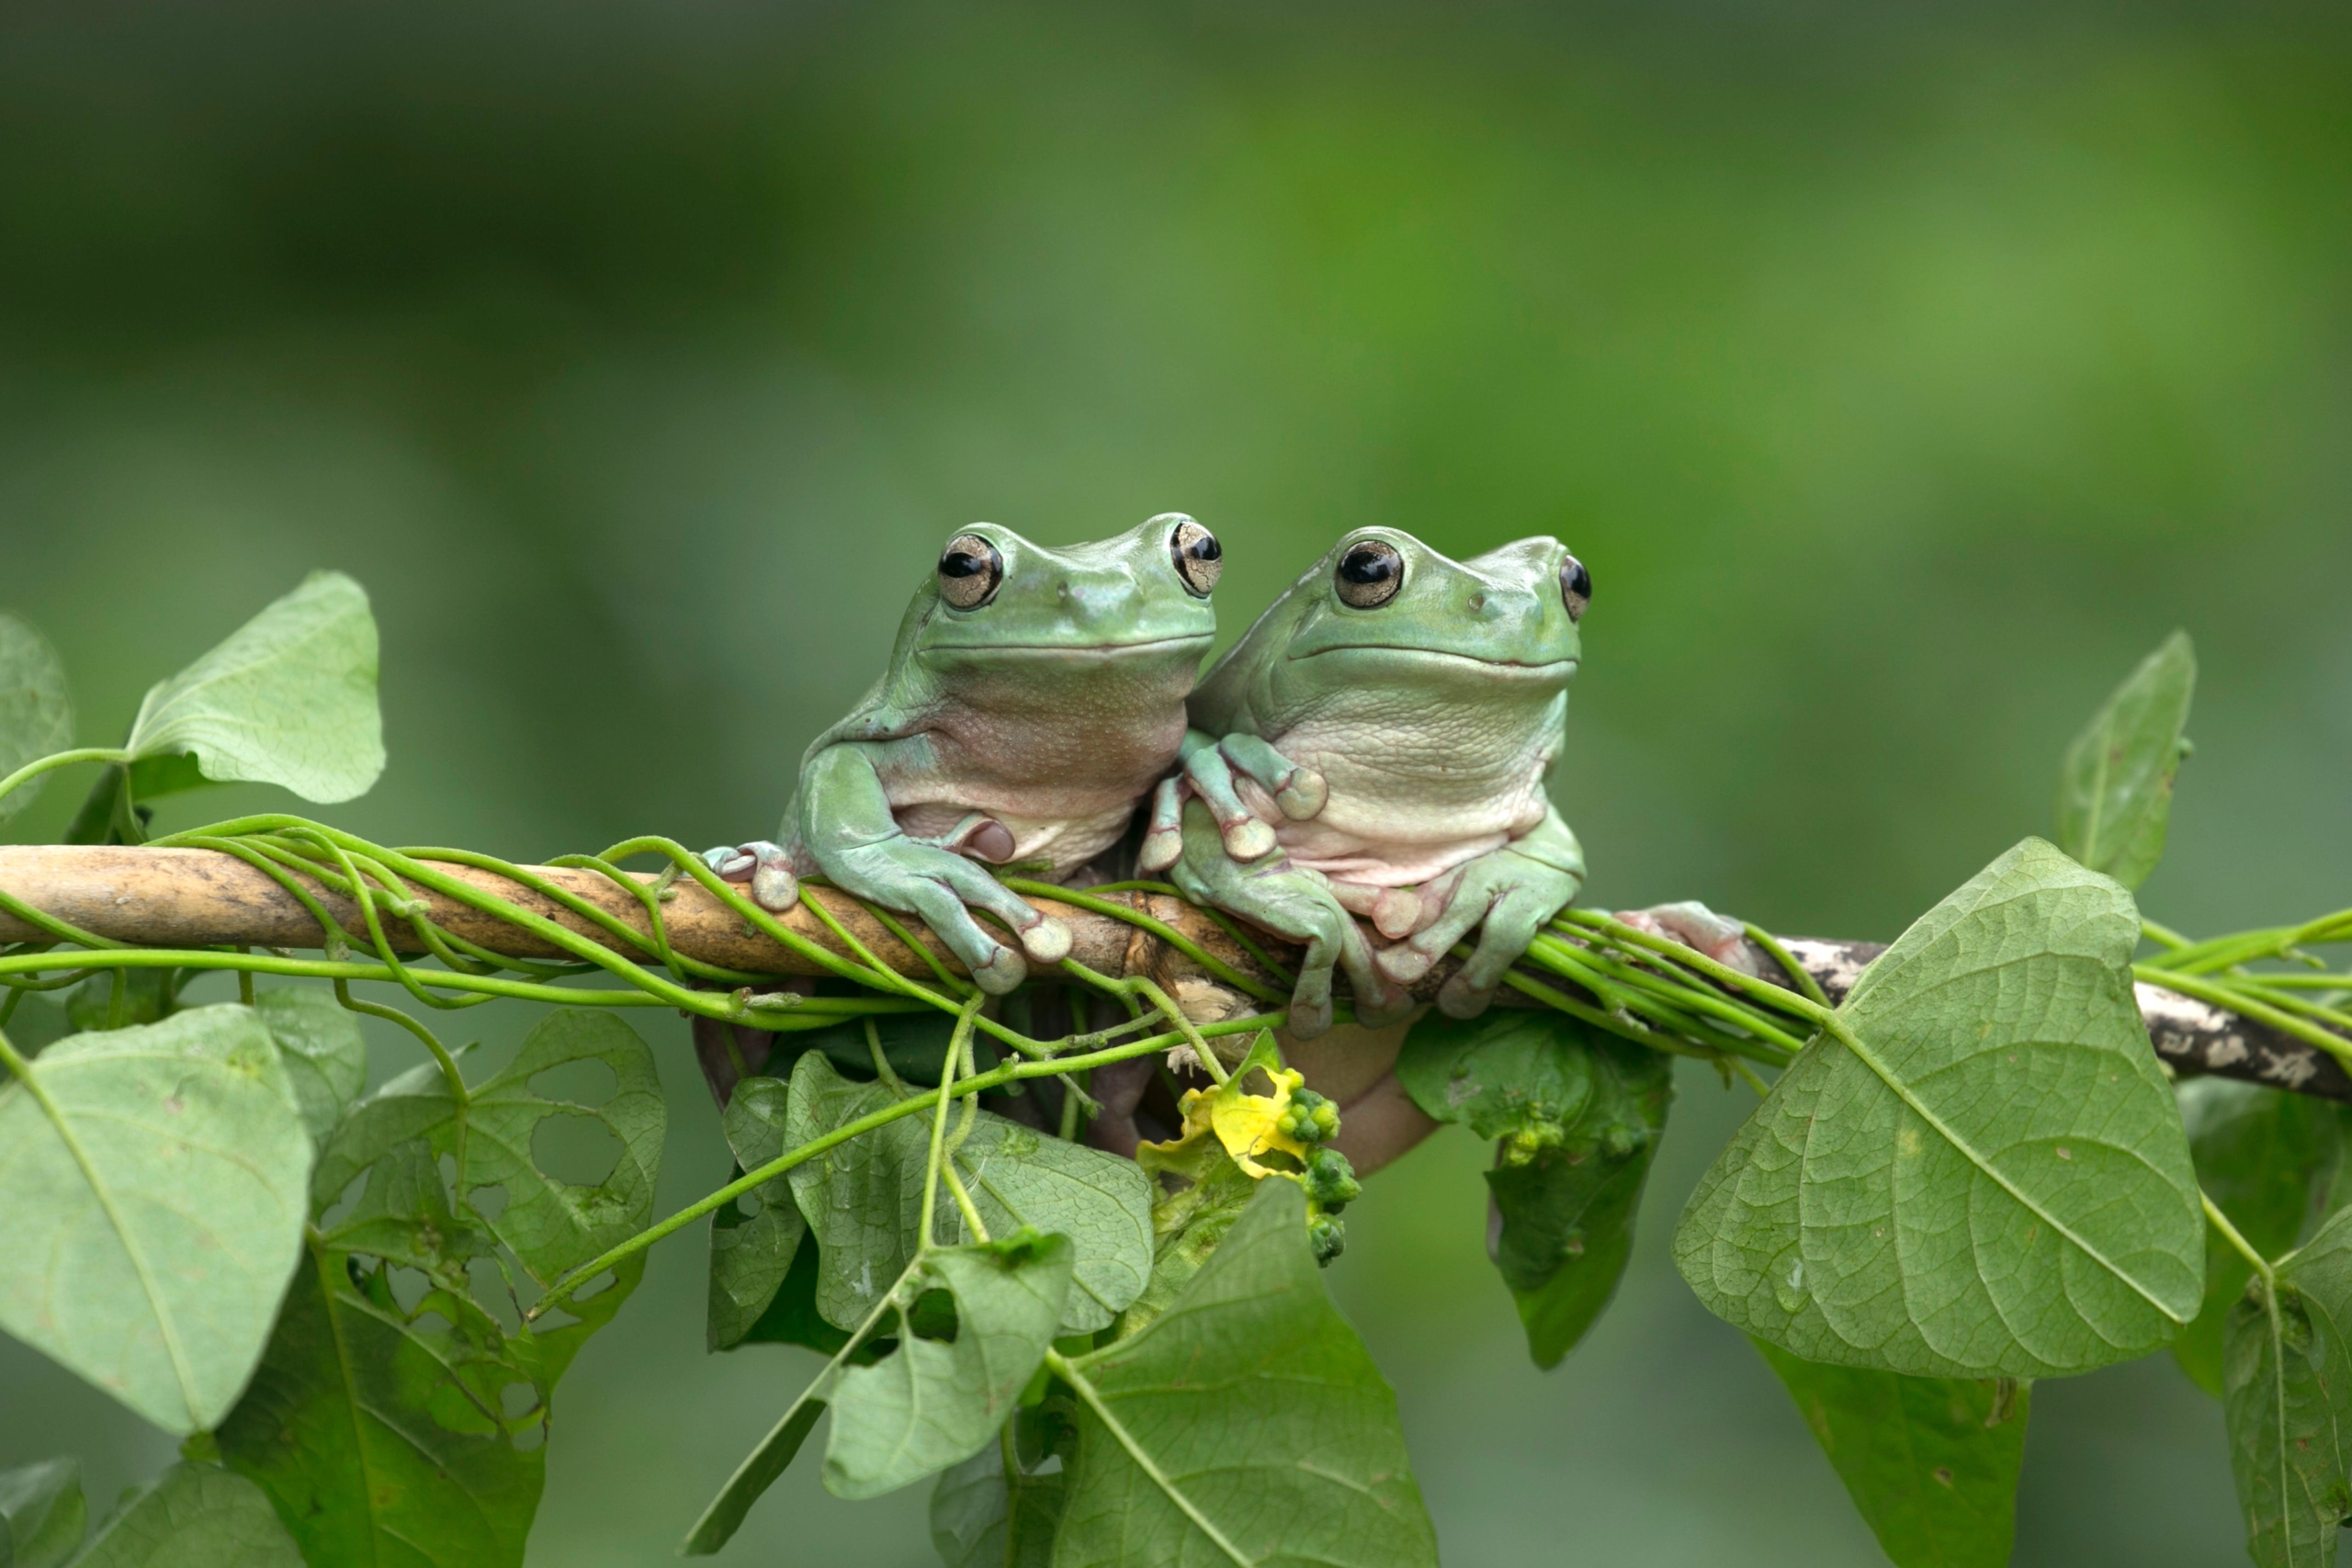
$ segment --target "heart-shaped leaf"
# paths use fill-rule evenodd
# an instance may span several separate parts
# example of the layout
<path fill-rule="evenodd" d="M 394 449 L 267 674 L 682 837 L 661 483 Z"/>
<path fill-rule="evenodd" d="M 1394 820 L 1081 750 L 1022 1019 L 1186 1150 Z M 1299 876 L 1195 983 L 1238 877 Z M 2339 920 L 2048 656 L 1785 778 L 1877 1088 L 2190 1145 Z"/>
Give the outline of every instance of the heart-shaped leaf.
<path fill-rule="evenodd" d="M 340 572 L 320 571 L 266 608 L 219 646 L 147 694 L 125 747 L 139 761 L 186 751 L 196 756 L 205 780 L 277 784 L 311 801 L 332 804 L 355 798 L 372 786 L 385 764 L 378 696 L 378 635 L 366 594 L 356 582 Z"/>
<path fill-rule="evenodd" d="M 1806 1046 L 1703 1178 L 1684 1213 L 1674 1244 L 1682 1273 L 1712 1312 L 1805 1359 L 1933 1377 L 2042 1377 L 2083 1371 L 2157 1348 L 2196 1314 L 2203 1287 L 2203 1222 L 2181 1120 L 2140 1017 L 2128 968 L 2139 925 L 2130 894 L 2041 840 L 2025 840 L 1923 917 L 1866 972 L 1838 1013 L 1844 1033 L 1826 1031 Z"/>
<path fill-rule="evenodd" d="M 160 1427 L 182 1435 L 210 1427 L 229 1409 L 258 1360 L 300 1251 L 312 1153 L 276 1045 L 253 1009 L 232 1005 L 192 1010 L 147 1026 L 72 1036 L 51 1046 L 0 1090 L 0 1325 L 90 1381 Z"/>

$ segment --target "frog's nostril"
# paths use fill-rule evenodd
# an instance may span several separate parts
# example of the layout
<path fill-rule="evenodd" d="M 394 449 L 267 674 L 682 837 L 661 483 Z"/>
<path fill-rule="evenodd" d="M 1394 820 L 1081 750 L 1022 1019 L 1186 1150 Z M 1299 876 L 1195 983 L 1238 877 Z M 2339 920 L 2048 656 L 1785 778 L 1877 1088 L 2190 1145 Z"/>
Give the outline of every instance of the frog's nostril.
<path fill-rule="evenodd" d="M 1481 590 L 1473 592 L 1469 600 L 1469 608 L 1474 612 L 1484 612 L 1487 604 L 1487 595 L 1485 591 Z"/>

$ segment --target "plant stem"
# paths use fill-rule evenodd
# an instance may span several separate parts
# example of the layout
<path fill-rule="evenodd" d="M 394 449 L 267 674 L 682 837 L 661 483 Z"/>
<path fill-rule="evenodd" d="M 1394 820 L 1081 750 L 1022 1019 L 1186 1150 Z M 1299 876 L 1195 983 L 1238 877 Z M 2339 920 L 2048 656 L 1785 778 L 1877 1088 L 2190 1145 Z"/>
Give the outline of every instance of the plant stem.
<path fill-rule="evenodd" d="M 30 780 L 53 770 L 74 764 L 92 761 L 119 764 L 126 764 L 134 760 L 132 753 L 118 749 L 78 749 L 52 754 L 25 764 L 0 780 L 0 798 L 5 796 Z"/>
<path fill-rule="evenodd" d="M 2267 1289 L 2275 1290 L 2275 1271 L 2273 1266 L 2255 1249 L 2215 1201 L 2199 1188 L 2199 1200 L 2205 1214 L 2209 1221 L 2252 1267 L 2264 1281 Z"/>

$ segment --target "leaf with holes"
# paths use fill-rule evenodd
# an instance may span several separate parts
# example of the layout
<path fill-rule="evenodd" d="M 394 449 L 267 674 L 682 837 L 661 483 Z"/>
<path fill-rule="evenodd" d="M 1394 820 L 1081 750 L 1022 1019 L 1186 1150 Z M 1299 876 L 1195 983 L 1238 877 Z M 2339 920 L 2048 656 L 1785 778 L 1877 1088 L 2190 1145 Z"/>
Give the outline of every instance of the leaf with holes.
<path fill-rule="evenodd" d="M 1046 1135 L 983 1111 L 956 1146 L 953 1162 L 991 1235 L 1024 1227 L 1069 1235 L 1076 1249 L 1075 1284 L 1066 1304 L 1065 1332 L 1091 1332 L 1107 1325 L 1144 1288 L 1154 1260 L 1149 1182 L 1134 1162 Z M 824 1318 L 841 1327 L 854 1326 L 915 1254 L 930 1133 L 928 1116 L 908 1116 L 829 1150 L 790 1172 L 792 1186 L 822 1250 L 817 1301 Z M 774 1141 L 775 1151 L 799 1145 L 896 1101 L 885 1084 L 859 1084 L 841 1077 L 823 1055 L 810 1052 L 796 1066 L 785 1129 Z M 961 1215 L 943 1203 L 938 1220 L 944 1240 L 962 1236 Z M 769 1144 L 738 1148 L 747 1164 Z"/>
<path fill-rule="evenodd" d="M 378 636 L 366 593 L 352 579 L 339 572 L 319 571 L 264 610 L 219 646 L 147 694 L 125 747 L 140 761 L 178 752 L 194 755 L 206 780 L 274 783 L 314 802 L 329 804 L 354 799 L 371 787 L 385 765 L 378 697 Z"/>
<path fill-rule="evenodd" d="M 2178 1084 L 2177 1093 L 2200 1185 L 2253 1246 L 2267 1258 L 2283 1255 L 2323 1219 L 2343 1163 L 2344 1126 L 2352 1111 L 2330 1101 L 2228 1079 L 2199 1077 Z M 2191 1378 L 2217 1398 L 2223 1393 L 2224 1324 L 2253 1274 L 2251 1266 L 2217 1229 L 2207 1228 L 2206 1286 L 2201 1310 L 2173 1345 L 2173 1354 Z"/>
<path fill-rule="evenodd" d="M 279 987 L 258 993 L 253 1005 L 277 1044 L 303 1122 L 315 1144 L 323 1144 L 366 1086 L 367 1053 L 356 1014 L 341 1006 L 328 992 Z"/>
<path fill-rule="evenodd" d="M 2153 870 L 2163 853 L 2176 773 L 2188 749 L 2184 734 L 2197 677 L 2193 647 L 2186 632 L 2176 631 L 2127 678 L 2069 747 L 2063 763 L 2056 813 L 2058 844 L 2081 863 L 2135 889 Z"/>
<path fill-rule="evenodd" d="M 74 729 L 72 707 L 62 662 L 49 643 L 33 627 L 13 615 L 0 612 L 0 780 L 36 760 L 72 749 Z M 4 821 L 36 799 L 47 777 L 39 776 L 0 796 L 0 821 Z"/>
<path fill-rule="evenodd" d="M 364 1169 L 401 1143 L 421 1138 L 458 1163 L 460 1197 L 542 1286 L 644 1228 L 650 1217 L 667 1119 L 651 1053 L 628 1023 L 604 1010 L 561 1009 L 539 1021 L 509 1066 L 472 1089 L 461 1116 L 440 1070 L 429 1064 L 390 1082 L 356 1107 L 322 1157 L 312 1200 L 322 1210 Z M 539 1354 L 555 1358 L 546 1375 L 552 1383 L 585 1336 L 609 1320 L 642 1273 L 642 1254 L 618 1270 L 615 1285 L 573 1295 L 564 1306 L 581 1321 L 563 1329 L 545 1328 L 532 1340 Z M 603 1129 L 618 1152 L 601 1181 L 571 1181 L 548 1168 L 538 1140 L 571 1130 L 569 1125 Z M 583 1071 L 613 1080 L 609 1095 L 592 1100 L 558 1098 L 533 1087 L 543 1075 L 574 1076 Z"/>
<path fill-rule="evenodd" d="M 1827 1030 L 1806 1046 L 1703 1178 L 1684 1213 L 1675 1241 L 1679 1269 L 1712 1312 L 1805 1359 L 1932 1377 L 2045 1377 L 2084 1371 L 2155 1349 L 2195 1316 L 2203 1289 L 2203 1224 L 2186 1136 L 2134 999 L 2128 963 L 2140 929 L 2130 894 L 2044 842 L 2024 840 L 1919 919 L 1860 980 Z"/>
<path fill-rule="evenodd" d="M 1242 1563 L 1344 1562 L 1354 1568 L 1421 1568 L 1438 1562 L 1434 1536 L 1408 1461 L 1394 1397 L 1357 1337 L 1329 1303 L 1307 1243 L 1304 1193 L 1293 1181 L 1267 1180 L 1222 1244 L 1169 1308 L 1138 1334 L 1074 1360 L 1081 1404 L 1077 1453 L 1064 1487 L 1063 1517 L 1052 1561 L 1059 1568 L 1169 1568 L 1216 1562 Z"/>
<path fill-rule="evenodd" d="M 743 1199 L 733 1201 L 714 1214 L 710 1247 L 707 1342 L 711 1351 L 729 1348 L 742 1341 L 762 1320 L 789 1273 L 808 1230 L 787 1178 L 779 1177 L 752 1190 L 747 1213 Z M 783 1152 L 789 1098 L 788 1085 L 773 1077 L 752 1077 L 740 1082 L 723 1114 L 723 1127 L 740 1169 L 772 1162 Z"/>
<path fill-rule="evenodd" d="M 78 1462 L 71 1458 L 59 1458 L 0 1472 L 0 1568 L 62 1568 L 80 1550 L 86 1530 L 87 1505 L 81 1486 Z"/>
<path fill-rule="evenodd" d="M 517 1565 L 544 1482 L 544 1445 L 553 1382 L 527 1328 L 506 1329 L 475 1300 L 468 1265 L 495 1254 L 494 1237 L 453 1209 L 435 1152 L 421 1139 L 391 1148 L 367 1171 L 367 1185 L 348 1214 L 313 1237 L 263 1363 L 247 1393 L 216 1435 L 223 1462 L 266 1489 L 312 1562 L 431 1564 L 435 1568 Z"/>
<path fill-rule="evenodd" d="M 1590 1031 L 1561 1014 L 1545 1012 L 1540 1016 L 1588 1063 L 1591 1091 L 1575 1118 L 1529 1149 L 1523 1138 L 1502 1139 L 1496 1166 L 1486 1173 L 1491 1204 L 1490 1255 L 1514 1297 L 1532 1359 L 1540 1367 L 1554 1367 L 1577 1344 L 1612 1298 L 1628 1261 L 1644 1183 L 1665 1124 L 1673 1089 L 1671 1059 L 1665 1055 Z"/>
<path fill-rule="evenodd" d="M 2335 1562 L 2338 1529 L 2352 1519 L 2352 1488 L 2346 1480 L 2352 1462 L 2352 1211 L 2332 1216 L 2307 1246 L 2278 1267 L 2276 1292 L 2256 1286 L 2232 1308 L 2226 1322 L 2224 1406 L 2234 1476 L 2252 1556 L 2264 1568 L 2325 1568 Z"/>
<path fill-rule="evenodd" d="M 833 1421 L 824 1468 L 824 1485 L 838 1496 L 854 1499 L 880 1495 L 967 1459 L 994 1439 L 1051 1344 L 1071 1282 L 1074 1249 L 1067 1237 L 1025 1230 L 1000 1240 L 932 1252 L 919 1263 L 899 1295 L 910 1307 L 928 1292 L 944 1292 L 954 1302 L 954 1333 L 944 1341 L 923 1334 L 922 1314 L 910 1312 L 915 1326 L 900 1333 L 898 1349 L 872 1365 L 842 1371 L 832 1393 Z"/>
<path fill-rule="evenodd" d="M 303 1558 L 266 1496 L 252 1483 L 233 1473 L 206 1465 L 181 1463 L 171 1466 L 154 1484 L 139 1492 L 109 1518 L 75 1568 L 302 1568 Z"/>
<path fill-rule="evenodd" d="M 941 1473 L 928 1510 L 933 1545 L 947 1568 L 1050 1568 L 1054 1540 L 1059 1522 L 1065 1475 L 1060 1472 L 1035 1473 L 1015 1470 L 1010 1474 L 1001 1445 L 992 1443 L 967 1461 Z"/>
<path fill-rule="evenodd" d="M 213 1425 L 234 1401 L 260 1356 L 300 1247 L 311 1150 L 272 1038 L 251 1009 L 232 1005 L 191 1010 L 153 1025 L 65 1038 L 0 1089 L 0 1325 L 164 1428 L 184 1435 Z"/>
<path fill-rule="evenodd" d="M 1896 1568 L 2007 1568 L 2015 1533 L 2015 1496 L 2022 1462 L 2030 1390 L 2001 1380 L 1921 1379 L 1866 1369 L 1830 1367 L 1802 1360 L 1761 1340 L 1753 1341 L 1789 1392 L 1862 1517 Z"/>

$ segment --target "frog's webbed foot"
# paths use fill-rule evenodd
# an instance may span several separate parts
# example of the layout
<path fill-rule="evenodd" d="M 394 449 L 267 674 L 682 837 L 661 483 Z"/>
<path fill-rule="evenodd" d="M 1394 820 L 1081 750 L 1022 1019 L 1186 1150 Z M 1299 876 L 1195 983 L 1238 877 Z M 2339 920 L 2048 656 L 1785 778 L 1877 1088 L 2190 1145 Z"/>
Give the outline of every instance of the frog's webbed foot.
<path fill-rule="evenodd" d="M 997 995 L 1011 991 L 1027 979 L 1027 961 L 1055 964 L 1069 953 L 1072 938 L 1068 926 L 1039 912 L 967 855 L 996 849 L 1012 853 L 1012 834 L 998 822 L 971 818 L 941 840 L 924 840 L 903 835 L 831 852 L 822 867 L 843 889 L 880 906 L 917 915 L 965 965 L 982 990 Z M 974 919 L 975 909 L 993 917 L 1016 935 L 1019 948 L 1006 945 Z"/>
<path fill-rule="evenodd" d="M 1291 762 L 1261 737 L 1236 732 L 1211 745 L 1204 741 L 1184 752 L 1181 772 L 1161 782 L 1155 791 L 1149 825 L 1137 862 L 1144 871 L 1161 871 L 1174 864 L 1183 852 L 1182 808 L 1188 795 L 1205 802 L 1217 822 L 1227 854 L 1237 862 L 1254 862 L 1272 852 L 1276 843 L 1273 829 L 1249 807 L 1239 795 L 1236 775 L 1248 778 L 1267 793 L 1288 819 L 1304 820 L 1318 815 L 1329 800 L 1328 783 L 1317 770 Z"/>
<path fill-rule="evenodd" d="M 1747 939 L 1745 923 L 1717 913 L 1698 901 L 1682 901 L 1615 913 L 1615 919 L 1651 934 L 1667 937 L 1740 972 L 1764 978 L 1757 952 Z"/>
<path fill-rule="evenodd" d="M 1441 1010 L 1455 1018 L 1476 1017 L 1486 1010 L 1507 971 L 1522 956 L 1544 925 L 1574 898 L 1581 885 L 1581 875 L 1507 847 L 1476 858 L 1418 889 L 1419 907 L 1411 917 L 1412 935 L 1380 952 L 1375 960 L 1385 976 L 1404 985 L 1418 980 L 1444 954 L 1476 929 L 1476 944 L 1464 964 L 1440 987 L 1436 1000 Z"/>
<path fill-rule="evenodd" d="M 1182 811 L 1183 855 L 1170 874 L 1179 889 L 1192 901 L 1227 911 L 1306 946 L 1290 1009 L 1289 1031 L 1301 1039 L 1323 1033 L 1331 1024 L 1334 971 L 1345 972 L 1350 981 L 1358 1021 L 1375 1025 L 1401 1017 L 1412 1005 L 1408 995 L 1390 984 L 1374 964 L 1369 943 L 1326 879 L 1272 853 L 1248 864 L 1228 855 L 1215 814 L 1202 802 L 1193 802 Z"/>
<path fill-rule="evenodd" d="M 798 903 L 799 885 L 786 850 L 772 841 L 755 840 L 734 846 L 718 846 L 705 852 L 701 858 L 724 881 L 748 884 L 752 900 L 771 912 L 782 912 Z"/>

